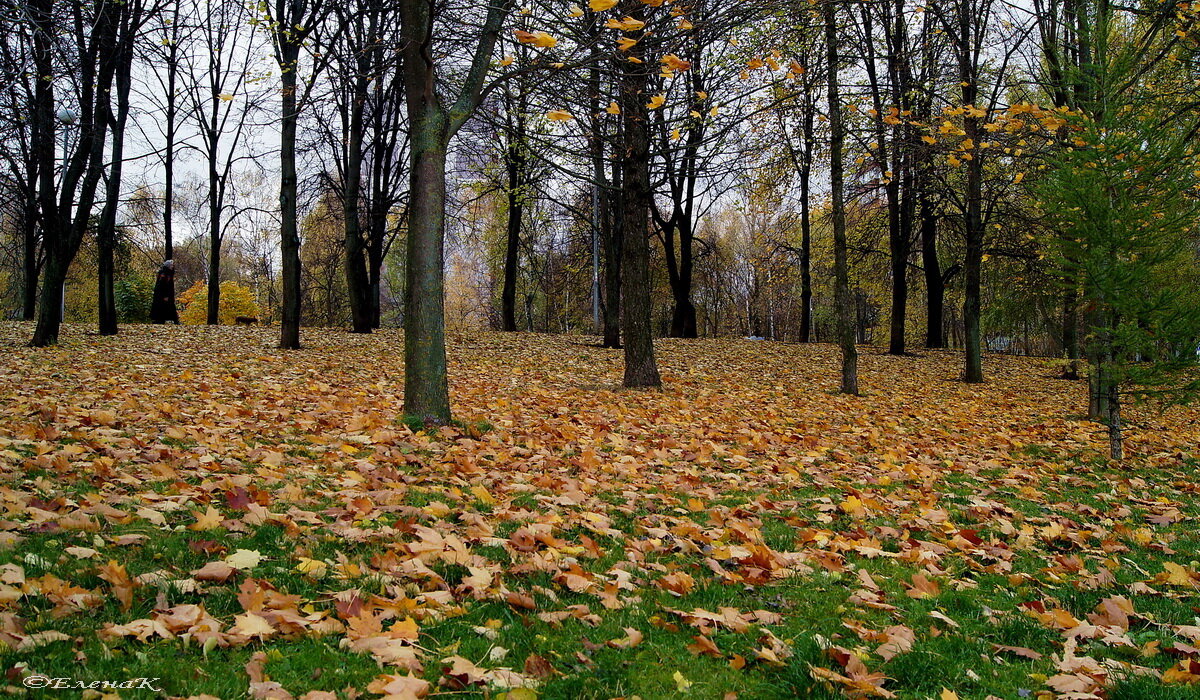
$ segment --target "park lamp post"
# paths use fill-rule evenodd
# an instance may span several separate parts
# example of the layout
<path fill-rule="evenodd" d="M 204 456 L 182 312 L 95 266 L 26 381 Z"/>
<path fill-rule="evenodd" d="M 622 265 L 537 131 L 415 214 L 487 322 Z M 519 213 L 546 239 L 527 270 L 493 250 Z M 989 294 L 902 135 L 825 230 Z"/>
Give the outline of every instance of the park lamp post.
<path fill-rule="evenodd" d="M 62 188 L 66 188 L 66 173 L 69 157 L 69 128 L 75 124 L 78 118 L 77 113 L 69 107 L 64 106 L 57 111 L 56 116 L 62 126 L 63 142 Z M 64 278 L 60 311 L 60 323 L 65 323 L 66 291 L 66 283 Z M 63 200 L 68 202 L 68 208 L 65 219 L 70 223 L 72 216 L 70 203 L 74 198 Z"/>

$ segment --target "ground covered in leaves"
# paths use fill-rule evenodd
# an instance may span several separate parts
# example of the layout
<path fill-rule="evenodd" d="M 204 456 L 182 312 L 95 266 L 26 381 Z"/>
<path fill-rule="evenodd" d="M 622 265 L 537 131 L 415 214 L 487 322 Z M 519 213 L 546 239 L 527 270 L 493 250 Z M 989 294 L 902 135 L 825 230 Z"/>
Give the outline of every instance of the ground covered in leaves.
<path fill-rule="evenodd" d="M 1057 379 L 1047 361 L 989 356 L 985 386 L 959 384 L 960 355 L 938 352 L 897 359 L 866 350 L 861 361 L 863 398 L 836 396 L 833 348 L 735 340 L 659 342 L 663 392 L 620 392 L 621 355 L 581 338 L 497 334 L 452 339 L 452 390 L 459 427 L 415 432 L 398 420 L 403 382 L 400 336 L 307 331 L 303 351 L 278 351 L 272 329 L 125 327 L 118 338 L 101 338 L 69 326 L 58 349 L 26 349 L 29 326 L 9 323 L 0 334 L 0 686 L 41 697 L 153 696 L 153 690 L 23 690 L 33 674 L 82 683 L 156 677 L 165 696 L 263 697 L 722 698 L 852 697 L 951 698 L 1192 698 L 1200 695 L 1200 643 L 1196 465 L 1200 411 L 1135 412 L 1124 466 L 1103 460 L 1104 435 L 1084 419 L 1084 385 Z"/>

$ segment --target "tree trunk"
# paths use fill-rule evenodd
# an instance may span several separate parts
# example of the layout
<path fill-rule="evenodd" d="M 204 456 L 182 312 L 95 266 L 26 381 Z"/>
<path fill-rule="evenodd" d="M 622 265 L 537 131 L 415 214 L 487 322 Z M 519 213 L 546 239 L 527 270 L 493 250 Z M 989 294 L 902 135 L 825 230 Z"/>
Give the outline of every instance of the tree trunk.
<path fill-rule="evenodd" d="M 828 77 L 828 115 L 830 127 L 830 157 L 831 217 L 834 236 L 835 298 L 837 321 L 837 334 L 842 356 L 841 393 L 858 395 L 857 351 L 855 343 L 856 311 L 849 283 L 845 212 L 843 162 L 844 138 L 842 111 L 839 94 L 836 8 L 832 0 L 826 0 L 823 7 Z"/>
<path fill-rule="evenodd" d="M 516 311 L 516 297 L 517 277 L 519 270 L 519 251 L 524 207 L 522 191 L 523 155 L 520 150 L 524 144 L 519 133 L 509 135 L 510 142 L 506 151 L 505 161 L 507 174 L 507 223 L 505 255 L 502 292 L 502 330 L 508 332 L 517 332 Z"/>
<path fill-rule="evenodd" d="M 815 105 L 807 102 L 805 107 L 802 161 L 800 171 L 801 243 L 800 257 L 801 271 L 801 303 L 800 342 L 807 343 L 812 340 L 812 298 L 813 294 L 811 271 L 811 206 L 809 201 L 811 190 L 811 168 L 814 146 L 814 125 Z"/>
<path fill-rule="evenodd" d="M 22 214 L 22 260 L 23 304 L 22 319 L 26 321 L 33 321 L 36 316 L 40 267 L 38 255 L 38 240 L 35 185 L 29 191 L 27 195 L 29 199 Z"/>
<path fill-rule="evenodd" d="M 980 383 L 984 381 L 982 366 L 981 292 L 981 271 L 985 229 L 982 211 L 983 152 L 980 146 L 985 135 L 981 128 L 981 118 L 968 113 L 964 118 L 964 142 L 974 142 L 975 149 L 966 162 L 966 182 L 964 220 L 965 242 L 964 270 L 965 276 L 964 305 L 963 310 L 965 353 L 964 381 L 968 383 Z M 972 22 L 983 21 L 972 16 L 968 2 L 958 5 L 958 64 L 963 106 L 973 110 L 979 94 L 975 66 L 976 56 L 969 50 Z"/>
<path fill-rule="evenodd" d="M 693 276 L 693 255 L 694 235 L 689 218 L 685 215 L 678 218 L 674 230 L 678 232 L 679 253 L 677 274 L 671 276 L 671 285 L 674 305 L 672 310 L 671 329 L 671 336 L 677 338 L 693 339 L 698 337 L 696 307 L 691 299 Z M 668 250 L 668 257 L 673 257 L 673 250 Z M 664 237 L 671 235 L 664 231 Z"/>
<path fill-rule="evenodd" d="M 426 425 L 444 425 L 451 420 L 447 378 L 444 323 L 444 281 L 443 258 L 446 192 L 446 119 L 431 108 L 412 105 L 410 200 L 408 220 L 405 313 L 405 379 L 404 414 Z"/>
<path fill-rule="evenodd" d="M 1110 381 L 1108 386 L 1107 415 L 1108 433 L 1111 459 L 1118 461 L 1123 460 L 1123 447 L 1122 422 L 1118 387 L 1116 383 Z"/>
<path fill-rule="evenodd" d="M 126 2 L 121 9 L 121 37 L 114 49 L 117 53 L 115 74 L 116 90 L 116 110 L 114 115 L 111 96 L 104 96 L 104 107 L 107 113 L 107 119 L 112 125 L 111 163 L 106 189 L 106 198 L 97 231 L 98 255 L 98 331 L 100 335 L 117 335 L 118 325 L 115 297 L 115 274 L 116 220 L 122 181 L 125 130 L 130 106 L 131 78 L 135 33 L 140 24 L 141 6 L 136 2 Z"/>
<path fill-rule="evenodd" d="M 209 254 L 207 284 L 207 308 L 206 321 L 207 325 L 219 325 L 221 248 L 222 244 L 221 213 L 222 205 L 220 193 L 221 187 L 217 167 L 216 132 L 210 132 L 210 147 L 208 155 L 208 169 L 209 243 Z M 213 103 L 218 99 L 214 95 Z M 214 112 L 214 122 L 216 117 Z"/>
<path fill-rule="evenodd" d="M 603 240 L 604 256 L 604 283 L 605 301 L 603 311 L 604 334 L 603 347 L 613 349 L 621 349 L 622 262 L 625 237 L 622 217 L 618 216 L 617 197 L 605 196 L 602 203 L 603 218 L 601 231 Z M 619 173 L 613 182 L 615 190 L 620 191 L 621 179 Z"/>
<path fill-rule="evenodd" d="M 62 320 L 62 314 L 64 285 L 69 264 L 63 265 L 62 260 L 65 256 L 60 253 L 48 253 L 43 273 L 42 291 L 40 296 L 37 323 L 31 345 L 35 347 L 47 347 L 57 344 Z"/>
<path fill-rule="evenodd" d="M 297 350 L 300 346 L 301 288 L 300 240 L 298 229 L 296 157 L 298 111 L 298 83 L 296 75 L 300 46 L 289 40 L 284 42 L 281 48 L 283 64 L 289 68 L 282 71 L 281 79 L 282 83 L 281 98 L 282 105 L 280 167 L 281 171 L 280 194 L 282 281 L 282 316 L 280 334 L 280 348 Z"/>
<path fill-rule="evenodd" d="M 360 210 L 362 197 L 363 145 L 365 135 L 364 112 L 367 102 L 369 59 L 366 48 L 359 48 L 360 54 L 356 62 L 353 93 L 350 98 L 348 129 L 346 135 L 342 209 L 344 233 L 344 265 L 352 322 L 352 333 L 371 333 L 373 329 L 371 294 Z"/>
<path fill-rule="evenodd" d="M 1072 286 L 1063 293 L 1063 332 L 1062 336 L 1063 348 L 1067 361 L 1062 374 L 1063 379 L 1078 380 L 1078 362 L 1080 358 L 1078 338 L 1078 290 Z"/>
<path fill-rule="evenodd" d="M 933 349 L 945 348 L 944 319 L 945 278 L 939 260 L 937 248 L 937 218 L 932 206 L 928 201 L 927 196 L 923 194 L 920 209 L 922 254 L 927 300 L 926 348 Z"/>
<path fill-rule="evenodd" d="M 966 245 L 964 266 L 965 278 L 964 304 L 965 356 L 964 382 L 979 383 L 984 381 L 982 368 L 981 333 L 981 270 L 984 233 L 981 211 L 982 189 L 982 172 L 979 155 L 967 163 L 967 210 L 965 219 Z M 967 127 L 967 139 L 978 138 L 978 134 L 972 135 L 977 130 Z M 968 117 L 967 123 L 976 121 Z"/>
<path fill-rule="evenodd" d="M 906 351 L 905 337 L 908 290 L 907 270 L 908 266 L 910 225 L 906 225 L 898 178 L 894 175 L 887 187 L 888 194 L 889 240 L 890 264 L 892 281 L 891 300 L 891 314 L 889 334 L 889 355 L 903 355 Z M 893 167 L 900 168 L 899 163 L 895 163 Z"/>
<path fill-rule="evenodd" d="M 118 335 L 118 328 L 115 301 L 115 205 L 106 203 L 97 232 L 98 272 L 97 278 L 98 326 L 98 334 L 102 336 Z M 108 196 L 117 197 L 111 178 L 108 187 Z M 112 208 L 113 226 L 109 224 L 109 208 Z"/>
<path fill-rule="evenodd" d="M 383 229 L 377 235 L 373 228 L 371 242 L 368 246 L 367 253 L 371 319 L 372 328 L 377 329 L 381 327 L 381 284 L 383 261 L 383 243 L 386 233 Z M 386 222 L 381 222 L 381 227 L 386 227 Z"/>
<path fill-rule="evenodd" d="M 649 179 L 649 117 L 646 102 L 650 84 L 645 59 L 645 51 L 640 41 L 630 49 L 630 58 L 638 58 L 639 62 L 622 62 L 621 87 L 621 106 L 623 130 L 623 146 L 621 153 L 623 206 L 622 216 L 625 238 L 622 259 L 622 325 L 625 363 L 624 386 L 628 388 L 653 388 L 662 385 L 654 356 L 649 265 L 649 208 L 652 204 Z M 644 21 L 646 11 L 640 2 L 626 4 L 632 18 Z M 644 30 L 637 30 L 630 38 L 644 39 Z"/>

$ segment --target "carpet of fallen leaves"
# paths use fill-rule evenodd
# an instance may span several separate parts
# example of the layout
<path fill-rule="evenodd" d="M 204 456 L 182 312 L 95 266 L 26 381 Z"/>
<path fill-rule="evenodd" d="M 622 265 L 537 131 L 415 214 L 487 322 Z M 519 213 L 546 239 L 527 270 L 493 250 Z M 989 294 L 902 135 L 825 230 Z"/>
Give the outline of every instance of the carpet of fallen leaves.
<path fill-rule="evenodd" d="M 1195 460 L 1200 410 L 1132 411 L 1126 464 L 1108 464 L 1102 431 L 1084 420 L 1084 384 L 1056 379 L 1045 360 L 989 356 L 986 385 L 956 382 L 961 356 L 947 351 L 894 359 L 867 349 L 861 359 L 863 398 L 837 396 L 833 348 L 736 340 L 660 341 L 661 392 L 620 392 L 621 356 L 585 338 L 489 334 L 451 339 L 451 374 L 457 426 L 414 433 L 399 420 L 403 375 L 400 335 L 306 331 L 302 351 L 278 351 L 273 329 L 129 327 L 106 339 L 69 326 L 59 348 L 24 348 L 29 326 L 9 323 L 0 332 L 0 653 L 10 693 L 33 673 L 88 681 L 160 674 L 166 696 L 288 698 L 478 696 L 510 698 L 555 697 L 1195 697 L 1200 691 Z"/>

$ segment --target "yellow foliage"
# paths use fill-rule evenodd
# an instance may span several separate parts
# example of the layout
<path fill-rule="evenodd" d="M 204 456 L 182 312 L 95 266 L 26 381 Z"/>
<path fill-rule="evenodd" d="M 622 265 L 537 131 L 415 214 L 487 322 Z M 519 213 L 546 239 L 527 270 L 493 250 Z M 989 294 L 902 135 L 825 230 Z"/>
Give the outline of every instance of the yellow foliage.
<path fill-rule="evenodd" d="M 218 320 L 221 325 L 234 325 L 236 318 L 240 316 L 259 318 L 260 311 L 251 290 L 235 281 L 225 281 L 220 284 L 220 298 L 218 310 Z M 207 285 L 202 282 L 198 282 L 180 295 L 178 301 L 182 310 L 180 314 L 181 323 L 189 325 L 201 325 L 207 322 Z"/>

